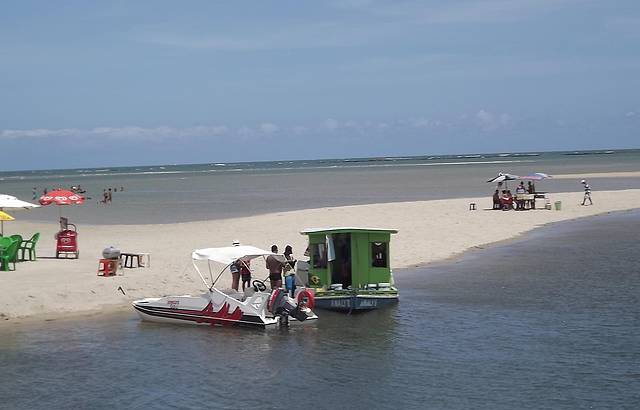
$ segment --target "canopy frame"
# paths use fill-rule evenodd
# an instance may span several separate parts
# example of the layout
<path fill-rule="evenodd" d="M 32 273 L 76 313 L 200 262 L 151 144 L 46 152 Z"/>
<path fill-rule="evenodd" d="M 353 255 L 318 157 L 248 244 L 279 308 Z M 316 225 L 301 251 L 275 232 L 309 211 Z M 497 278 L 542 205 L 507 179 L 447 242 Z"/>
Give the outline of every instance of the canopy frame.
<path fill-rule="evenodd" d="M 250 246 L 231 246 L 233 247 L 209 248 L 192 251 L 192 263 L 196 271 L 200 277 L 205 287 L 211 291 L 223 273 L 234 263 L 239 259 L 248 269 L 249 267 L 245 262 L 262 257 L 265 261 L 267 257 L 272 255 L 284 259 L 284 255 L 277 254 L 254 247 Z M 196 262 L 206 260 L 211 282 L 208 283 L 198 266 Z M 223 267 L 215 278 L 213 278 L 213 272 L 211 262 L 221 263 Z"/>

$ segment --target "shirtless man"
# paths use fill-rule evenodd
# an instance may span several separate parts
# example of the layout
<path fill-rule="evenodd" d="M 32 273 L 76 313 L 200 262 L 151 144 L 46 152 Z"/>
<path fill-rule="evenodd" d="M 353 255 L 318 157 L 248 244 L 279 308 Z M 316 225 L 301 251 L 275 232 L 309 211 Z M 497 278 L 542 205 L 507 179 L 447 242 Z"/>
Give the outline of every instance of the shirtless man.
<path fill-rule="evenodd" d="M 282 287 L 282 275 L 284 263 L 278 259 L 275 255 L 269 255 L 266 259 L 266 267 L 269 271 L 269 277 L 272 290 L 274 289 Z M 278 248 L 276 245 L 272 245 L 271 250 L 272 253 L 277 254 L 278 252 Z"/>

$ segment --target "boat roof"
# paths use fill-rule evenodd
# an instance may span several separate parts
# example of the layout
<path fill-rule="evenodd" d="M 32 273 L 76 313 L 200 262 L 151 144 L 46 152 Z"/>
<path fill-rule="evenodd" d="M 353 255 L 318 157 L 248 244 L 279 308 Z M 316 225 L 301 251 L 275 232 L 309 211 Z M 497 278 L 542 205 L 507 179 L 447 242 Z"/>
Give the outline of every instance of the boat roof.
<path fill-rule="evenodd" d="M 300 233 L 306 235 L 314 233 L 336 233 L 359 232 L 381 232 L 394 234 L 398 232 L 396 229 L 374 228 L 366 227 L 330 227 L 326 228 L 311 228 L 305 229 Z"/>
<path fill-rule="evenodd" d="M 194 250 L 192 253 L 192 260 L 210 260 L 228 265 L 239 259 L 248 260 L 264 256 L 275 255 L 274 253 L 252 246 L 230 246 L 232 247 L 209 248 Z"/>

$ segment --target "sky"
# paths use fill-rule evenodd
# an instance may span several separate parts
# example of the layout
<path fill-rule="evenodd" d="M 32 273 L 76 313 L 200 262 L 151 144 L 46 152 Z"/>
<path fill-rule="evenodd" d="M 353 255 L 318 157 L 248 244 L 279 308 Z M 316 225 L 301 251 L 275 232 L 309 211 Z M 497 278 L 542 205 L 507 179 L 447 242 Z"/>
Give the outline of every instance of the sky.
<path fill-rule="evenodd" d="M 640 3 L 636 0 L 532 0 L 380 1 L 372 0 L 284 1 L 24 1 L 3 2 L 0 23 L 0 170 L 379 156 L 495 152 L 640 148 Z"/>

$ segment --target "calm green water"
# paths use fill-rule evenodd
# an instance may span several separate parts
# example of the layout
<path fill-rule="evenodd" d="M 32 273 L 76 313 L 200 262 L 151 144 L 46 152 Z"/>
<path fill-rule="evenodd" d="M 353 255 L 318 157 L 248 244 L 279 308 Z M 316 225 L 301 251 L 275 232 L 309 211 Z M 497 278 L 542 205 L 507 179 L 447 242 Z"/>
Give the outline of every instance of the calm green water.
<path fill-rule="evenodd" d="M 402 300 L 395 308 L 351 316 L 320 312 L 321 319 L 310 327 L 264 332 L 248 329 L 200 328 L 142 323 L 132 314 L 0 328 L 0 407 L 10 409 L 42 408 L 139 409 L 265 408 L 308 407 L 323 409 L 345 408 L 526 409 L 637 409 L 640 398 L 640 211 L 593 218 L 544 228 L 519 241 L 490 249 L 475 251 L 454 262 L 397 273 Z"/>
<path fill-rule="evenodd" d="M 494 186 L 485 182 L 501 171 L 522 175 L 538 172 L 554 174 L 630 171 L 640 171 L 640 150 L 625 150 L 609 154 L 571 155 L 563 152 L 541 153 L 533 155 L 513 154 L 489 154 L 479 155 L 349 159 L 222 164 L 176 165 L 97 169 L 11 172 L 0 173 L 0 192 L 17 196 L 25 201 L 33 198 L 32 188 L 36 186 L 37 198 L 45 187 L 81 185 L 92 199 L 85 204 L 64 210 L 65 215 L 77 223 L 166 223 L 251 215 L 289 210 L 345 205 L 491 195 Z M 640 188 L 640 178 L 603 178 L 589 181 L 593 191 Z M 550 180 L 536 184 L 539 189 L 550 192 L 582 191 L 578 180 Z M 58 209 L 50 206 L 30 212 L 19 212 L 17 218 L 48 221 L 57 221 Z M 110 206 L 98 205 L 103 189 L 118 188 Z"/>

